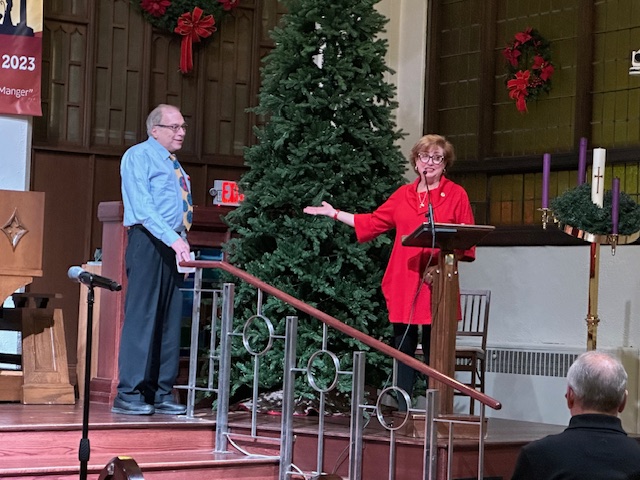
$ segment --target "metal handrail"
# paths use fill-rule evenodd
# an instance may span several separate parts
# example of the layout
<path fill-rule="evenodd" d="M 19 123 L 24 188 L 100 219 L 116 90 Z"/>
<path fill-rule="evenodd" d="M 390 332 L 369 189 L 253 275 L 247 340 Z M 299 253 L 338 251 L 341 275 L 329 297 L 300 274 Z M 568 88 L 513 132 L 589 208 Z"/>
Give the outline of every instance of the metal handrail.
<path fill-rule="evenodd" d="M 288 294 L 264 282 L 251 274 L 224 261 L 214 261 L 195 260 L 179 263 L 183 266 L 205 269 L 216 269 L 223 270 L 273 296 L 291 305 L 297 309 L 321 321 L 327 325 L 348 335 L 376 350 L 383 353 L 444 384 L 466 395 L 495 410 L 501 409 L 502 405 L 499 401 L 483 393 L 471 388 L 456 380 L 447 376 L 416 359 L 356 329 Z"/>

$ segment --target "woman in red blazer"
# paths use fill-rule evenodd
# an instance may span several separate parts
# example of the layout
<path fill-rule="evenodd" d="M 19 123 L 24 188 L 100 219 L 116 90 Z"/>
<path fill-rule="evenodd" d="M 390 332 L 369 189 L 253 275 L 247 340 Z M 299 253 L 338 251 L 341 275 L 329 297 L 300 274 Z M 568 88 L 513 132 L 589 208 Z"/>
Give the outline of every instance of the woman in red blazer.
<path fill-rule="evenodd" d="M 391 229 L 396 229 L 394 244 L 382 284 L 390 321 L 393 326 L 395 347 L 404 353 L 414 356 L 418 340 L 418 326 L 422 326 L 422 344 L 425 360 L 428 364 L 432 316 L 431 309 L 431 269 L 437 265 L 439 249 L 435 248 L 402 247 L 402 238 L 410 234 L 428 219 L 430 204 L 433 212 L 433 222 L 441 223 L 474 224 L 474 219 L 467 193 L 461 186 L 447 179 L 444 175 L 447 168 L 452 166 L 455 159 L 454 147 L 443 136 L 430 134 L 422 137 L 411 150 L 411 166 L 417 176 L 414 182 L 400 187 L 379 207 L 373 213 L 355 214 L 339 210 L 324 201 L 319 207 L 308 206 L 303 211 L 308 214 L 329 216 L 354 228 L 358 242 L 366 242 Z M 413 388 L 415 371 L 401 362 L 398 367 L 397 385 L 411 395 Z M 461 260 L 471 261 L 475 259 L 475 248 L 457 253 Z M 407 410 L 401 399 L 399 409 Z"/>

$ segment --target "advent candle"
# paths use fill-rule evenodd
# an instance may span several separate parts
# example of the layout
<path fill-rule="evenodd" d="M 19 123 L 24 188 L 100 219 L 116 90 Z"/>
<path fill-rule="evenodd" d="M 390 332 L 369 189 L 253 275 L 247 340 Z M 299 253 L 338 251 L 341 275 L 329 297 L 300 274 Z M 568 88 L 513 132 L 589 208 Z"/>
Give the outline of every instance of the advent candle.
<path fill-rule="evenodd" d="M 618 234 L 619 214 L 619 208 L 620 186 L 620 179 L 617 177 L 615 177 L 612 182 L 612 234 Z"/>
<path fill-rule="evenodd" d="M 543 167 L 542 190 L 542 208 L 544 209 L 548 208 L 549 194 L 549 186 L 550 168 L 551 156 L 548 152 L 543 155 Z"/>
<path fill-rule="evenodd" d="M 600 148 L 595 148 L 593 151 L 592 176 L 592 181 L 591 188 L 592 186 L 591 196 L 592 202 L 602 208 L 604 196 L 604 177 L 605 167 L 606 149 Z"/>
<path fill-rule="evenodd" d="M 582 185 L 585 181 L 586 173 L 586 160 L 587 144 L 587 140 L 584 136 L 580 139 L 579 154 L 578 176 L 577 183 L 578 185 Z"/>

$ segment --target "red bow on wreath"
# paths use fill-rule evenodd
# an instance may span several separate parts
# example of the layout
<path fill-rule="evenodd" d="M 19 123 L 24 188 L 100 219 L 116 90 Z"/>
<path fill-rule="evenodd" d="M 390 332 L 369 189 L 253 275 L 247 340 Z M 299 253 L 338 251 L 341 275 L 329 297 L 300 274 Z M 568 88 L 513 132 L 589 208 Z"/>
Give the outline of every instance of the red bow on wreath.
<path fill-rule="evenodd" d="M 183 73 L 187 73 L 193 69 L 193 63 L 192 44 L 195 42 L 200 42 L 201 38 L 209 37 L 212 33 L 216 31 L 215 22 L 213 15 L 208 15 L 202 18 L 203 10 L 195 6 L 193 12 L 188 12 L 184 13 L 179 17 L 177 26 L 174 32 L 183 35 L 181 46 L 180 71 Z"/>

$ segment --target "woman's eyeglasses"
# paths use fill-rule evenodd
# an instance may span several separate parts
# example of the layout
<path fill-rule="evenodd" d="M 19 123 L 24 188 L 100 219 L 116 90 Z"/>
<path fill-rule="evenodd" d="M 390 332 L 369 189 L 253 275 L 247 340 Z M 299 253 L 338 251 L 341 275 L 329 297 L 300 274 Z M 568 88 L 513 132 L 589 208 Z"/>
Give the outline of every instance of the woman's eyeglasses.
<path fill-rule="evenodd" d="M 425 153 L 421 152 L 417 154 L 419 160 L 423 163 L 428 163 L 430 160 L 434 165 L 438 165 L 443 162 L 445 157 L 442 155 L 432 155 Z"/>

